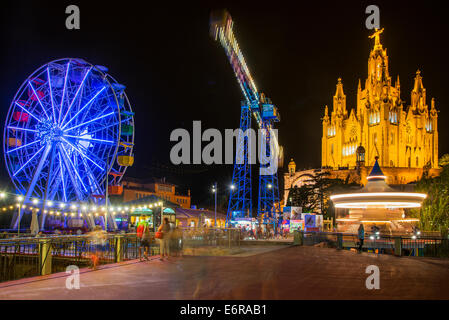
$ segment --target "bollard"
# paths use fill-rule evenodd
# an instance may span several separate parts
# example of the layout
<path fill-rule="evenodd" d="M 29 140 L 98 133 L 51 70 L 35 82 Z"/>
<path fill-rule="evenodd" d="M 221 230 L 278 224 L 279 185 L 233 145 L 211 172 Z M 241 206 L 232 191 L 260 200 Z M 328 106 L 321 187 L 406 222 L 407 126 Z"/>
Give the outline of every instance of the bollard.
<path fill-rule="evenodd" d="M 51 244 L 50 240 L 47 239 L 39 241 L 39 261 L 40 271 L 41 275 L 47 275 L 52 273 L 52 259 Z"/>
<path fill-rule="evenodd" d="M 121 246 L 122 240 L 122 236 L 118 236 L 120 235 L 116 236 L 115 237 L 115 262 L 121 262 L 122 250 Z"/>
<path fill-rule="evenodd" d="M 395 255 L 397 256 L 401 256 L 402 254 L 402 241 L 401 237 L 395 237 Z"/>
<path fill-rule="evenodd" d="M 337 233 L 337 250 L 342 250 L 343 248 L 343 238 L 341 233 Z"/>

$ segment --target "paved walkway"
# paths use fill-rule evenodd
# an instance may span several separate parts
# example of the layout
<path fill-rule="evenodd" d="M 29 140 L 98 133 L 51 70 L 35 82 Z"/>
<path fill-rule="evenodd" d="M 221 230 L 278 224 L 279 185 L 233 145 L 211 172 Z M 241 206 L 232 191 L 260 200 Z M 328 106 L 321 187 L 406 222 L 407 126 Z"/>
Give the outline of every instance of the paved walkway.
<path fill-rule="evenodd" d="M 0 299 L 449 299 L 449 260 L 405 257 L 400 258 L 388 255 L 363 254 L 326 248 L 306 247 L 281 247 L 277 250 L 271 250 L 255 255 L 248 255 L 237 257 L 194 257 L 174 258 L 170 261 L 130 262 L 120 265 L 111 265 L 101 270 L 84 272 L 80 276 L 81 288 L 77 290 L 69 290 L 65 288 L 66 274 L 53 275 L 43 280 L 33 279 L 23 280 L 21 284 L 14 282 L 0 284 Z M 365 286 L 366 277 L 365 268 L 369 265 L 377 265 L 380 269 L 380 290 L 368 290 Z"/>

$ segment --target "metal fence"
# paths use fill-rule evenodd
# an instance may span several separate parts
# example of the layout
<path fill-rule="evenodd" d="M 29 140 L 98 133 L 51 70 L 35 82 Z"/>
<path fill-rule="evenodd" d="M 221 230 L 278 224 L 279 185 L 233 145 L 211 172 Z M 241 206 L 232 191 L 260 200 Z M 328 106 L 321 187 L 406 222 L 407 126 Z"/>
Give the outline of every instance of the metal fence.
<path fill-rule="evenodd" d="M 36 238 L 18 238 L 0 239 L 0 281 L 16 280 L 21 278 L 42 275 L 58 272 L 65 271 L 67 266 L 71 265 L 75 265 L 79 267 L 87 267 L 91 262 L 91 256 L 99 250 L 95 246 L 96 242 L 88 236 L 55 236 Z M 101 247 L 99 256 L 100 264 L 105 264 L 134 259 L 138 258 L 138 240 L 136 234 L 127 234 L 125 235 L 108 235 L 105 242 Z"/>
<path fill-rule="evenodd" d="M 9 234 L 0 239 L 0 282 L 65 271 L 67 266 L 75 265 L 81 268 L 90 266 L 92 254 L 99 254 L 99 264 L 106 264 L 135 259 L 139 258 L 139 248 L 140 242 L 135 232 L 126 234 L 108 234 L 104 243 L 98 248 L 98 243 L 88 235 L 70 236 L 53 235 L 42 237 L 19 237 Z M 191 229 L 182 229 L 179 238 L 172 240 L 180 244 L 179 249 L 206 247 L 223 248 L 234 248 L 240 246 L 240 229 Z M 158 240 L 152 240 L 150 246 L 150 255 L 156 255 L 160 253 Z M 154 233 L 150 233 L 151 238 L 154 239 Z"/>
<path fill-rule="evenodd" d="M 377 252 L 377 253 L 394 254 L 400 256 L 419 256 L 428 257 L 449 258 L 449 238 L 438 236 L 424 236 L 416 237 L 408 235 L 377 235 L 366 233 L 362 249 L 363 250 Z M 357 234 L 328 232 L 308 232 L 300 231 L 295 234 L 295 244 L 311 246 L 317 245 L 340 249 L 345 249 L 358 248 L 360 241 Z"/>
<path fill-rule="evenodd" d="M 213 228 L 183 228 L 182 231 L 182 235 L 183 249 L 188 248 L 209 247 L 224 247 L 231 248 L 240 247 L 241 235 L 240 229 L 232 228 L 223 229 Z"/>

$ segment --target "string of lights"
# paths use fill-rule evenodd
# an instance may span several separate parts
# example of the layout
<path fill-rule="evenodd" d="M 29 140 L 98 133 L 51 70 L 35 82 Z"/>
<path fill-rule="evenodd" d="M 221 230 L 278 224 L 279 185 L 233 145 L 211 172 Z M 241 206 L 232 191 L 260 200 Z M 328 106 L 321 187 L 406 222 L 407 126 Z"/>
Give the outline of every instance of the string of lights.
<path fill-rule="evenodd" d="M 45 207 L 43 210 L 44 214 L 59 216 L 72 216 L 70 217 L 95 216 L 104 215 L 106 212 L 106 206 L 99 206 L 94 204 L 84 203 L 77 203 L 73 202 L 69 203 L 61 202 L 55 202 L 50 200 L 45 202 Z M 14 204 L 5 205 L 1 207 L 0 212 L 4 212 L 15 209 L 20 207 L 25 210 L 35 211 L 38 212 L 42 210 L 43 205 L 43 201 L 39 199 L 33 198 L 25 204 L 23 195 L 12 194 L 2 191 L 0 194 L 0 200 L 4 200 L 13 199 Z M 157 208 L 163 206 L 163 201 L 158 201 L 160 202 L 149 203 L 145 205 L 136 205 L 130 206 L 126 205 L 108 206 L 108 210 L 112 215 L 123 214 L 137 210 Z"/>

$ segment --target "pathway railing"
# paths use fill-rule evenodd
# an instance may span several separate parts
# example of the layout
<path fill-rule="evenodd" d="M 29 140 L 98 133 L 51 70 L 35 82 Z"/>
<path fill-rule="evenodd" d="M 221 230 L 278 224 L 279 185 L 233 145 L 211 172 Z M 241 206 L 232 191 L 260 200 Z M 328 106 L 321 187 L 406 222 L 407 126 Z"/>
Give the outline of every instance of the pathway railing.
<path fill-rule="evenodd" d="M 98 241 L 88 235 L 51 235 L 42 237 L 5 237 L 0 240 L 0 282 L 65 271 L 68 265 L 75 265 L 79 267 L 87 267 L 91 262 L 91 256 L 98 251 Z M 176 239 L 182 243 L 181 248 L 218 247 L 234 248 L 240 246 L 240 231 L 236 229 L 213 229 L 200 228 L 196 229 L 183 229 L 181 238 Z M 135 232 L 126 234 L 108 234 L 99 251 L 100 264 L 105 264 L 131 260 L 139 258 L 139 250 L 140 242 Z M 159 241 L 151 241 L 149 255 L 159 255 Z M 154 233 L 150 233 L 150 237 L 154 239 Z"/>
<path fill-rule="evenodd" d="M 449 238 L 434 235 L 430 236 L 394 235 L 386 235 L 382 234 L 378 235 L 366 233 L 364 239 L 362 250 L 373 251 L 378 253 L 393 254 L 400 256 L 419 256 L 445 258 L 449 258 Z M 358 234 L 331 232 L 313 232 L 295 231 L 294 244 L 311 246 L 321 244 L 331 248 L 344 249 L 359 248 Z"/>
<path fill-rule="evenodd" d="M 65 271 L 67 266 L 71 265 L 75 265 L 79 267 L 85 267 L 89 265 L 91 260 L 91 255 L 97 250 L 95 246 L 96 241 L 88 236 L 83 235 L 79 236 L 61 236 L 12 238 L 6 239 L 0 239 L 0 282 L 28 277 L 48 274 L 58 272 Z M 118 234 L 116 235 L 108 235 L 105 242 L 102 246 L 100 252 L 100 264 L 111 263 L 138 258 L 138 243 L 136 234 Z"/>

